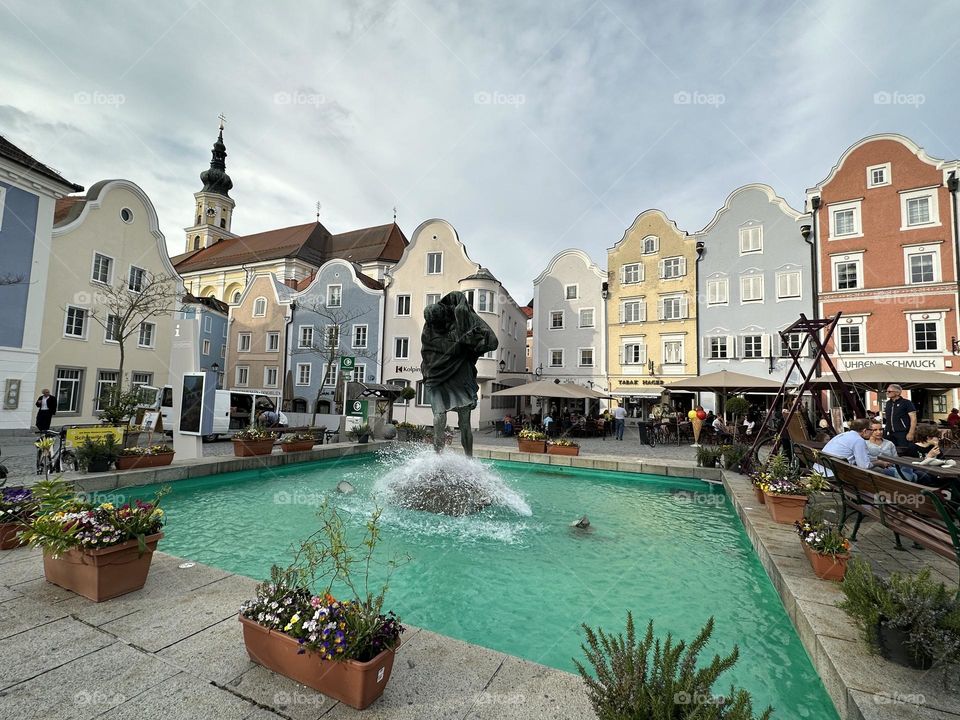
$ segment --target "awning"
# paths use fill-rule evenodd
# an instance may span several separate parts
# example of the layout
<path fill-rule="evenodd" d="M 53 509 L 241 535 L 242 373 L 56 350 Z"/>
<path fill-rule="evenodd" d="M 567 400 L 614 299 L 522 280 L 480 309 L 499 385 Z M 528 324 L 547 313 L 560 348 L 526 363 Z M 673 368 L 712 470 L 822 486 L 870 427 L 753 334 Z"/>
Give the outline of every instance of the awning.
<path fill-rule="evenodd" d="M 490 394 L 494 396 L 526 396 L 575 399 L 589 398 L 593 399 L 607 397 L 607 394 L 573 383 L 559 383 L 549 380 L 539 380 L 514 387 L 506 388 Z"/>

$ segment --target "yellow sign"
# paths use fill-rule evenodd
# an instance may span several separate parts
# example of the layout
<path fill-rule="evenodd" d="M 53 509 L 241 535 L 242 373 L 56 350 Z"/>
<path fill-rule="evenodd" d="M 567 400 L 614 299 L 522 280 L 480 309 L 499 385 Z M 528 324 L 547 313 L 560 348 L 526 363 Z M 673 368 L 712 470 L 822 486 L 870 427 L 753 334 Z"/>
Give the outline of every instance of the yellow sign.
<path fill-rule="evenodd" d="M 122 443 L 124 436 L 124 428 L 117 426 L 90 426 L 88 427 L 68 427 L 66 431 L 66 447 L 71 448 L 82 444 L 86 439 L 90 439 L 95 442 L 99 441 L 109 435 L 113 435 L 118 443 Z"/>

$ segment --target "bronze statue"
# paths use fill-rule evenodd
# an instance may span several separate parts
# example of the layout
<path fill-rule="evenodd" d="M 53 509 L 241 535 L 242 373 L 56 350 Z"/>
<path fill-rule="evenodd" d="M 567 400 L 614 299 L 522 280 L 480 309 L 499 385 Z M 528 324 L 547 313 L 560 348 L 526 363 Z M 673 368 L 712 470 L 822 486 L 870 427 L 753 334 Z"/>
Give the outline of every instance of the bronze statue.
<path fill-rule="evenodd" d="M 426 307 L 424 311 L 425 323 L 421 338 L 422 368 L 423 379 L 434 415 L 434 446 L 438 454 L 443 447 L 447 413 L 452 410 L 457 411 L 463 449 L 466 456 L 472 457 L 473 439 L 469 413 L 477 406 L 478 392 L 476 362 L 483 354 L 497 349 L 498 341 L 494 332 L 475 312 L 462 292 L 453 291 L 441 298 L 439 302 Z"/>

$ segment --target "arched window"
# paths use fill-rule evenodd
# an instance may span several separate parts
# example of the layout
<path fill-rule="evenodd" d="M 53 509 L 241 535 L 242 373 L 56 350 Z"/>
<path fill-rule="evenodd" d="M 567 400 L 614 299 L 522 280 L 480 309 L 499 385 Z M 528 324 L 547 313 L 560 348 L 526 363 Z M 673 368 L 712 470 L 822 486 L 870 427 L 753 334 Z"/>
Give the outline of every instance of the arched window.
<path fill-rule="evenodd" d="M 295 398 L 292 403 L 292 412 L 301 413 L 307 413 L 307 403 L 305 399 L 299 398 Z"/>
<path fill-rule="evenodd" d="M 658 252 L 659 243 L 659 239 L 655 236 L 649 236 L 643 239 L 643 254 L 652 254 Z"/>
<path fill-rule="evenodd" d="M 267 301 L 265 297 L 257 297 L 254 304 L 253 317 L 263 317 L 266 313 Z"/>
<path fill-rule="evenodd" d="M 194 237 L 193 249 L 196 250 L 200 249 L 200 244 L 201 240 L 199 235 L 198 235 Z"/>
<path fill-rule="evenodd" d="M 232 303 L 237 305 L 240 301 L 241 295 L 241 291 L 237 290 L 233 293 Z"/>
<path fill-rule="evenodd" d="M 331 404 L 329 400 L 319 400 L 316 405 L 316 412 L 319 414 L 331 414 Z"/>

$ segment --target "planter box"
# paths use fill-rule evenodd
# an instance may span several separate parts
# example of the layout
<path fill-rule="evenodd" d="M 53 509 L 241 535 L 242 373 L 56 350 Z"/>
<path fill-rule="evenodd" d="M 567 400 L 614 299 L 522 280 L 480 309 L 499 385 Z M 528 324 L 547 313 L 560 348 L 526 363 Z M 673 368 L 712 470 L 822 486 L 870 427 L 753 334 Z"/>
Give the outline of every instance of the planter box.
<path fill-rule="evenodd" d="M 258 440 L 241 440 L 233 439 L 234 455 L 238 457 L 244 457 L 268 455 L 272 454 L 274 439 Z"/>
<path fill-rule="evenodd" d="M 753 488 L 756 500 L 760 505 L 764 505 L 766 501 L 765 498 L 765 494 L 763 490 L 758 487 L 754 486 Z"/>
<path fill-rule="evenodd" d="M 285 443 L 281 443 L 281 448 L 284 453 L 308 451 L 314 447 L 315 441 L 313 440 L 304 440 L 306 441 L 301 441 Z"/>
<path fill-rule="evenodd" d="M 534 440 L 530 440 L 518 438 L 518 448 L 520 452 L 537 453 L 546 453 L 546 441 Z"/>
<path fill-rule="evenodd" d="M 802 520 L 804 516 L 804 510 L 808 499 L 806 495 L 788 495 L 765 493 L 766 506 L 773 520 L 778 523 L 785 524 L 791 524 Z"/>
<path fill-rule="evenodd" d="M 11 550 L 26 544 L 18 538 L 17 533 L 19 530 L 23 529 L 23 525 L 19 523 L 0 523 L 0 550 Z"/>
<path fill-rule="evenodd" d="M 139 554 L 138 541 L 134 539 L 117 545 L 96 549 L 71 549 L 57 559 L 45 551 L 43 561 L 46 581 L 77 593 L 97 603 L 143 588 L 148 574 L 153 552 L 164 533 L 156 533 L 145 538 L 147 548 L 143 555 Z"/>
<path fill-rule="evenodd" d="M 882 619 L 875 630 L 881 656 L 886 659 L 901 666 L 919 670 L 929 670 L 933 665 L 933 658 L 927 655 L 915 656 L 907 645 L 908 633 L 900 629 L 888 627 Z"/>
<path fill-rule="evenodd" d="M 374 702 L 383 692 L 391 674 L 395 656 L 395 650 L 384 651 L 368 662 L 362 663 L 354 660 L 332 661 L 321 659 L 315 651 L 299 654 L 300 646 L 296 639 L 280 632 L 268 629 L 241 615 L 239 619 L 242 625 L 245 646 L 250 659 L 254 662 L 359 710 L 364 709 Z"/>
<path fill-rule="evenodd" d="M 166 466 L 171 464 L 175 453 L 171 452 L 151 455 L 137 455 L 121 456 L 117 458 L 115 465 L 117 470 L 139 469 L 153 467 Z"/>
<path fill-rule="evenodd" d="M 578 456 L 580 449 L 578 446 L 565 446 L 547 445 L 547 454 L 553 455 L 572 456 Z"/>
<path fill-rule="evenodd" d="M 813 549 L 805 542 L 801 540 L 801 544 L 815 574 L 822 579 L 834 581 L 842 581 L 845 575 L 848 561 L 850 557 L 850 554 L 836 556 L 819 553 Z"/>

